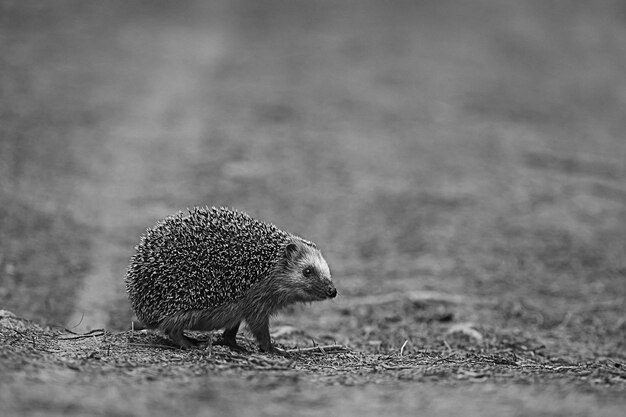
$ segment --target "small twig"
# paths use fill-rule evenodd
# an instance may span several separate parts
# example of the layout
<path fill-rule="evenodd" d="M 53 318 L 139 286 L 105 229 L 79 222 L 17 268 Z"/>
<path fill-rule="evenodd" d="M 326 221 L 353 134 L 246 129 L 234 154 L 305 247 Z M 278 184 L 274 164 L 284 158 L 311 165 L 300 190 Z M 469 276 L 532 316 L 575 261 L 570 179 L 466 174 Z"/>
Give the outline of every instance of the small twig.
<path fill-rule="evenodd" d="M 104 329 L 95 329 L 83 334 L 79 334 L 71 331 L 67 331 L 74 336 L 66 337 L 59 337 L 60 340 L 76 340 L 81 339 L 88 338 L 93 336 L 94 338 L 97 337 L 105 335 L 106 333 Z"/>
<path fill-rule="evenodd" d="M 95 329 L 88 331 L 90 332 L 82 333 L 78 333 L 73 331 L 66 328 L 64 328 L 64 331 L 71 334 L 76 335 L 82 336 L 86 336 L 90 335 L 94 333 L 99 333 L 104 331 L 104 329 Z"/>
<path fill-rule="evenodd" d="M 382 367 L 387 370 L 400 370 L 413 369 L 416 367 L 414 366 L 402 366 L 404 365 L 396 366 L 390 366 L 385 364 L 381 364 Z"/>
<path fill-rule="evenodd" d="M 350 350 L 348 347 L 341 345 L 317 345 L 317 346 L 302 348 L 289 349 L 285 352 L 292 353 L 321 352 L 325 354 L 333 352 L 342 352 Z"/>
<path fill-rule="evenodd" d="M 403 353 L 405 348 L 409 341 L 407 338 L 403 344 L 400 350 L 400 356 L 403 356 Z"/>

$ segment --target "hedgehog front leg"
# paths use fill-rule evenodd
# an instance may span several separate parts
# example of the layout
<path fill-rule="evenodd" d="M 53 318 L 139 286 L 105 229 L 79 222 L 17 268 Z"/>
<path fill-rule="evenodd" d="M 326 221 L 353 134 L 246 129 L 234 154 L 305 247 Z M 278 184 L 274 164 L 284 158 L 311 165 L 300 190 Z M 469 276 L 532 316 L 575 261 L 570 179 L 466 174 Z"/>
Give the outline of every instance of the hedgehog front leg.
<path fill-rule="evenodd" d="M 214 344 L 223 345 L 234 351 L 241 352 L 246 352 L 246 350 L 238 345 L 236 341 L 236 336 L 238 332 L 241 322 L 237 322 L 234 326 L 225 329 L 222 335 L 222 339 Z"/>
<path fill-rule="evenodd" d="M 251 320 L 246 319 L 248 326 L 257 340 L 261 351 L 264 352 L 290 357 L 291 355 L 285 351 L 272 345 L 269 330 L 269 316 L 265 317 L 256 317 Z"/>
<path fill-rule="evenodd" d="M 246 319 L 247 322 L 250 329 L 257 340 L 261 351 L 266 352 L 273 353 L 275 349 L 271 343 L 270 335 L 269 330 L 269 316 L 265 317 L 257 317 Z"/>

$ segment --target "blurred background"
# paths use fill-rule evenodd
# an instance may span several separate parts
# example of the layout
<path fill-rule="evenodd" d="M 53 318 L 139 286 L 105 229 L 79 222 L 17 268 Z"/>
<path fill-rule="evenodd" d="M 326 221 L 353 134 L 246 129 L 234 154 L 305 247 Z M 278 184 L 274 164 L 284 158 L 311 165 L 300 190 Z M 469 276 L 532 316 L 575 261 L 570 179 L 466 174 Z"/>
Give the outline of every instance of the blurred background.
<path fill-rule="evenodd" d="M 0 307 L 42 323 L 77 328 L 128 329 L 131 319 L 123 283 L 126 266 L 141 233 L 159 218 L 197 204 L 235 207 L 318 243 L 327 258 L 341 294 L 334 306 L 354 297 L 416 290 L 496 298 L 496 306 L 480 315 L 485 322 L 550 329 L 564 325 L 574 336 L 605 340 L 609 347 L 624 346 L 626 273 L 626 5 L 622 1 L 402 1 L 362 0 L 277 1 L 0 1 Z M 356 331 L 363 322 L 345 320 L 328 332 Z"/>

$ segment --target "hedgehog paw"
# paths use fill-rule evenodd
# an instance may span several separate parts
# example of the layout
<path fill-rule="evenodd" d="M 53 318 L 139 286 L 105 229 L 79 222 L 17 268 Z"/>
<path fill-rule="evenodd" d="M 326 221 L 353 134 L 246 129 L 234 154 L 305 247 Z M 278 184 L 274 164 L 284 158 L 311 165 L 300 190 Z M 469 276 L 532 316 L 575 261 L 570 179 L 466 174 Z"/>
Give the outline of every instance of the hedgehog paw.
<path fill-rule="evenodd" d="M 248 350 L 238 345 L 235 340 L 230 339 L 226 338 L 220 338 L 222 339 L 215 340 L 213 344 L 227 347 L 232 351 L 239 353 L 248 353 Z"/>
<path fill-rule="evenodd" d="M 170 337 L 174 343 L 180 347 L 182 349 L 189 349 L 196 348 L 202 343 L 198 340 L 190 338 L 184 335 L 181 335 L 175 338 L 170 335 Z"/>

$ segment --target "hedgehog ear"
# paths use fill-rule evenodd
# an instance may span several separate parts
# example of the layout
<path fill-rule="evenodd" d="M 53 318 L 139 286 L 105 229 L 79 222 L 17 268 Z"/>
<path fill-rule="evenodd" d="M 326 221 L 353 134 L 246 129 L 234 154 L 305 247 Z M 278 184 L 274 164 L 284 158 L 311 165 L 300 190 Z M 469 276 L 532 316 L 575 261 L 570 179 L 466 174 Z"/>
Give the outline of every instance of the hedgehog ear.
<path fill-rule="evenodd" d="M 285 254 L 287 258 L 292 259 L 295 257 L 298 250 L 298 248 L 296 244 L 292 242 L 291 241 L 285 248 Z"/>

